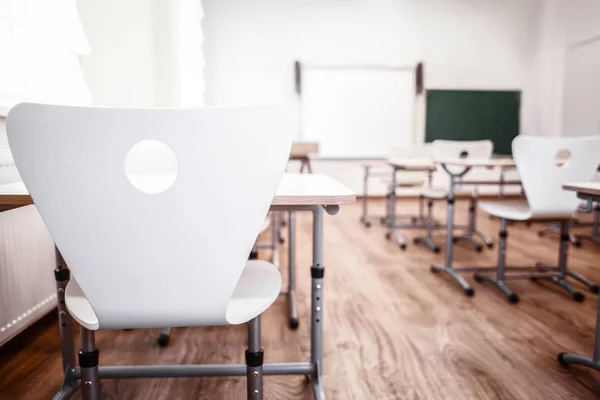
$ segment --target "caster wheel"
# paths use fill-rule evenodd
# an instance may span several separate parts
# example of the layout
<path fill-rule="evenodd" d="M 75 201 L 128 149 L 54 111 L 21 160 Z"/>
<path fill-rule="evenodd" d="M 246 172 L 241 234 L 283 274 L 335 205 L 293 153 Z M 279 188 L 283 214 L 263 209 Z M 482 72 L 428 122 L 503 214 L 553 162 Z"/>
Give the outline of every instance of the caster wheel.
<path fill-rule="evenodd" d="M 514 304 L 518 303 L 519 301 L 519 297 L 514 293 L 513 293 L 509 295 L 508 298 L 509 303 Z"/>
<path fill-rule="evenodd" d="M 281 236 L 278 240 L 279 243 L 281 244 L 285 243 L 285 239 L 282 237 Z"/>
<path fill-rule="evenodd" d="M 538 237 L 544 237 L 545 233 L 544 235 L 544 232 L 541 231 L 537 233 Z"/>
<path fill-rule="evenodd" d="M 478 244 L 475 248 L 476 252 L 480 252 L 479 253 L 483 251 L 483 246 L 479 245 Z"/>
<path fill-rule="evenodd" d="M 494 246 L 494 244 L 492 243 L 486 243 L 486 247 L 489 249 L 492 249 Z"/>
<path fill-rule="evenodd" d="M 289 328 L 293 330 L 297 330 L 299 326 L 299 322 L 298 319 L 294 318 L 289 320 Z"/>
<path fill-rule="evenodd" d="M 163 348 L 167 346 L 169 346 L 168 345 L 170 341 L 170 336 L 165 334 L 160 334 L 157 343 L 158 341 L 158 345 Z"/>
<path fill-rule="evenodd" d="M 477 274 L 475 274 L 474 277 L 475 282 L 479 283 L 483 282 L 483 279 Z"/>
<path fill-rule="evenodd" d="M 436 273 L 439 271 L 435 269 L 433 265 L 430 267 L 430 271 L 434 273 Z"/>
<path fill-rule="evenodd" d="M 581 246 L 581 242 L 574 242 L 573 244 L 576 248 L 580 248 Z"/>
<path fill-rule="evenodd" d="M 419 243 L 419 240 L 416 238 L 413 238 L 412 242 L 415 246 L 416 245 Z"/>
<path fill-rule="evenodd" d="M 366 222 L 365 224 L 366 228 L 370 228 L 371 226 L 371 222 Z"/>
<path fill-rule="evenodd" d="M 472 288 L 469 288 L 465 289 L 465 294 L 469 297 L 473 297 L 474 295 L 474 290 Z"/>
<path fill-rule="evenodd" d="M 532 223 L 530 222 L 526 222 L 525 225 L 527 227 L 531 227 L 532 225 Z"/>
<path fill-rule="evenodd" d="M 452 243 L 455 244 L 457 243 L 459 239 L 457 238 L 452 238 Z"/>
<path fill-rule="evenodd" d="M 596 284 L 592 284 L 590 287 L 590 291 L 593 293 L 598 294 L 600 291 L 600 287 Z"/>
<path fill-rule="evenodd" d="M 440 253 L 441 249 L 439 247 L 435 247 L 434 249 L 433 247 L 433 252 L 436 254 Z"/>
<path fill-rule="evenodd" d="M 406 250 L 407 245 L 403 243 L 404 244 L 400 244 L 399 246 L 401 250 Z"/>
<path fill-rule="evenodd" d="M 564 359 L 564 355 L 567 353 L 559 353 L 557 356 L 557 360 L 560 365 L 565 368 L 569 366 L 569 365 Z"/>
<path fill-rule="evenodd" d="M 388 240 L 392 239 L 391 238 L 391 234 L 389 232 L 385 234 L 385 238 Z"/>
<path fill-rule="evenodd" d="M 573 299 L 577 302 L 583 302 L 585 298 L 584 295 L 578 292 L 575 292 L 573 295 Z"/>

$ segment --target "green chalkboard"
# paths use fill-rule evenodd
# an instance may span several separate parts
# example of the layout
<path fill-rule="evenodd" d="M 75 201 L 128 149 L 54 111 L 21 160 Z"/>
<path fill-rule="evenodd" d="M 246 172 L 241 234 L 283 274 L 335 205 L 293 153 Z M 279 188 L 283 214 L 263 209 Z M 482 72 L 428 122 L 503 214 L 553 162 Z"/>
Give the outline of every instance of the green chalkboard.
<path fill-rule="evenodd" d="M 491 139 L 494 144 L 494 153 L 500 155 L 511 155 L 511 143 L 514 137 L 518 135 L 520 123 L 520 91 L 449 90 L 427 90 L 426 109 L 426 131 L 425 138 L 426 142 L 431 142 L 437 139 L 452 140 L 474 140 Z"/>

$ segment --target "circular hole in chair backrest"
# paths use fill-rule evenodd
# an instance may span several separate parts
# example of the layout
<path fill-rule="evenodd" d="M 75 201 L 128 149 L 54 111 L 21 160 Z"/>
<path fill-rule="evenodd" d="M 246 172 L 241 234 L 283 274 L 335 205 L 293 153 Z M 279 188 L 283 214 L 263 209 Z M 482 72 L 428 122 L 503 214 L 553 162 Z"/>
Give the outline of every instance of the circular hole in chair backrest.
<path fill-rule="evenodd" d="M 178 170 L 178 164 L 176 156 L 172 149 L 161 141 L 153 140 L 142 140 L 131 147 L 127 154 L 124 164 L 125 173 L 129 181 L 134 187 L 143 192 L 153 194 L 163 192 L 169 188 L 174 183 L 177 178 Z"/>
<path fill-rule="evenodd" d="M 555 154 L 554 158 L 554 162 L 556 166 L 562 168 L 568 165 L 569 162 L 571 158 L 571 154 L 569 150 L 565 149 L 561 149 Z"/>
<path fill-rule="evenodd" d="M 460 152 L 459 157 L 462 159 L 466 158 L 470 155 L 469 154 L 467 150 L 464 150 Z"/>

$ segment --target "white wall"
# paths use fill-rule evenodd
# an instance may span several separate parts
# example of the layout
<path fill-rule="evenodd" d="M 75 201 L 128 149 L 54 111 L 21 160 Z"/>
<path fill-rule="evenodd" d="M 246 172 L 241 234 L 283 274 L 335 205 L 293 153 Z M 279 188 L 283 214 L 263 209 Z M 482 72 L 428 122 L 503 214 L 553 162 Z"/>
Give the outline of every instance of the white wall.
<path fill-rule="evenodd" d="M 130 0 L 126 1 L 114 0 L 93 1 L 79 0 L 78 5 L 81 19 L 92 50 L 91 55 L 81 59 L 85 78 L 92 93 L 95 105 L 118 106 L 152 106 L 155 102 L 155 72 L 153 2 L 146 0 Z"/>
<path fill-rule="evenodd" d="M 522 89 L 528 79 L 537 36 L 536 23 L 540 3 L 536 0 L 360 0 L 348 1 L 326 0 L 204 0 L 206 18 L 204 22 L 207 90 L 206 104 L 218 105 L 274 102 L 284 105 L 297 118 L 298 98 L 294 91 L 293 60 L 323 64 L 334 63 L 338 64 L 377 63 L 397 65 L 424 61 L 426 88 L 483 89 Z M 361 191 L 360 162 L 343 169 L 320 161 L 316 171 L 329 173 L 355 190 Z M 424 132 L 421 111 L 415 136 L 423 138 Z M 374 187 L 374 193 L 383 194 L 383 185 Z"/>
<path fill-rule="evenodd" d="M 135 106 L 148 107 L 152 106 L 167 107 L 184 105 L 195 105 L 202 102 L 202 96 L 194 96 L 187 93 L 191 88 L 201 93 L 203 89 L 202 66 L 192 52 L 202 53 L 200 44 L 195 48 L 189 44 L 201 43 L 201 39 L 195 38 L 190 40 L 189 36 L 198 34 L 191 25 L 197 21 L 188 13 L 199 13 L 202 9 L 189 0 L 130 0 L 126 1 L 114 0 L 93 1 L 79 0 L 78 5 L 84 29 L 88 37 L 92 51 L 91 55 L 82 59 L 82 65 L 86 80 L 93 94 L 95 105 L 131 107 Z M 190 78 L 182 61 L 193 61 L 196 75 Z M 179 29 L 185 21 L 185 30 Z M 182 42 L 182 35 L 186 35 L 186 40 Z"/>
<path fill-rule="evenodd" d="M 571 3 L 567 17 L 567 24 L 564 81 L 564 87 L 562 99 L 562 135 L 567 136 L 600 135 L 600 79 L 598 75 L 600 71 L 600 24 L 600 2 L 596 0 L 578 0 L 575 5 Z"/>

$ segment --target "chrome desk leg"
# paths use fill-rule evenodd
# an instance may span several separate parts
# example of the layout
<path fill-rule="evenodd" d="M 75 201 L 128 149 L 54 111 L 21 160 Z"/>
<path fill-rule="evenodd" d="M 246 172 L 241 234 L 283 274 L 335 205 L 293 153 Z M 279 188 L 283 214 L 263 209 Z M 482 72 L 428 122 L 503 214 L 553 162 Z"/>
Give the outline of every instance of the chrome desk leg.
<path fill-rule="evenodd" d="M 361 222 L 365 227 L 369 228 L 371 225 L 368 215 L 368 183 L 370 170 L 370 166 L 366 165 L 364 167 L 363 190 L 362 207 L 362 211 Z"/>
<path fill-rule="evenodd" d="M 313 209 L 313 265 L 311 269 L 312 286 L 311 295 L 311 362 L 315 367 L 315 371 L 312 377 L 314 396 L 316 400 L 325 400 L 326 397 L 324 391 L 322 378 L 323 358 L 323 340 L 324 292 L 323 288 L 324 278 L 323 253 L 323 208 L 318 206 Z"/>
<path fill-rule="evenodd" d="M 288 233 L 288 265 L 289 269 L 288 274 L 288 293 L 287 293 L 289 317 L 289 327 L 294 330 L 298 328 L 299 324 L 296 296 L 295 273 L 295 212 L 291 211 L 289 212 Z"/>
<path fill-rule="evenodd" d="M 416 244 L 423 243 L 428 247 L 435 253 L 440 253 L 440 247 L 434 242 L 433 237 L 432 229 L 435 222 L 433 215 L 433 199 L 429 198 L 427 200 L 427 209 L 426 232 L 426 236 L 416 237 L 413 240 L 413 244 L 418 245 Z"/>
<path fill-rule="evenodd" d="M 474 296 L 474 291 L 472 288 L 467 282 L 457 271 L 461 269 L 456 269 L 452 266 L 453 258 L 453 245 L 452 241 L 453 235 L 454 215 L 455 211 L 454 206 L 455 197 L 454 195 L 456 180 L 456 175 L 447 171 L 450 177 L 450 182 L 447 202 L 448 202 L 446 244 L 445 265 L 441 266 L 431 265 L 431 272 L 444 272 L 450 275 L 462 288 L 467 296 Z M 469 170 L 465 170 L 462 174 L 466 173 Z"/>
<path fill-rule="evenodd" d="M 55 247 L 56 261 L 57 267 L 54 272 L 56 282 L 59 320 L 59 332 L 61 345 L 62 369 L 64 373 L 63 382 L 61 389 L 54 398 L 56 400 L 69 398 L 76 390 L 79 383 L 75 380 L 71 379 L 70 371 L 76 367 L 75 352 L 73 333 L 73 320 L 66 307 L 65 298 L 65 293 L 67 285 L 70 279 L 70 271 L 59 250 Z"/>
<path fill-rule="evenodd" d="M 470 200 L 469 207 L 469 218 L 466 231 L 462 234 L 458 236 L 453 237 L 453 242 L 456 243 L 461 240 L 464 240 L 472 246 L 477 252 L 481 252 L 483 250 L 483 246 L 479 242 L 474 239 L 474 235 L 475 236 L 479 237 L 485 244 L 488 248 L 493 247 L 493 243 L 491 238 L 479 231 L 476 226 L 477 216 L 477 197 L 472 196 Z"/>
<path fill-rule="evenodd" d="M 558 361 L 562 366 L 566 367 L 571 364 L 575 364 L 585 366 L 600 371 L 600 296 L 598 300 L 594 347 L 592 357 L 582 355 L 563 353 L 558 354 Z"/>
<path fill-rule="evenodd" d="M 247 373 L 246 371 L 247 387 L 247 399 L 250 400 L 252 399 L 263 400 L 263 372 L 264 354 L 260 344 L 260 316 L 258 316 L 248 322 L 248 348 L 245 353 Z"/>
<path fill-rule="evenodd" d="M 83 400 L 100 400 L 100 381 L 98 365 L 99 361 L 99 352 L 95 345 L 95 332 L 82 327 L 80 328 L 81 345 L 81 349 L 79 353 L 79 363 L 81 370 L 81 376 L 82 396 Z"/>
<path fill-rule="evenodd" d="M 397 185 L 396 174 L 396 170 L 395 167 L 392 171 L 392 176 L 390 188 L 389 209 L 389 214 L 387 220 L 388 231 L 385 238 L 389 240 L 393 238 L 401 249 L 404 250 L 406 249 L 406 241 L 404 237 L 396 231 L 396 189 Z"/>
<path fill-rule="evenodd" d="M 501 219 L 501 226 L 498 253 L 498 263 L 496 273 L 496 277 L 486 274 L 476 273 L 473 278 L 478 282 L 488 281 L 492 283 L 503 293 L 507 296 L 509 302 L 514 304 L 518 302 L 519 298 L 506 284 L 504 280 L 505 278 L 506 257 L 507 231 L 507 219 Z"/>

